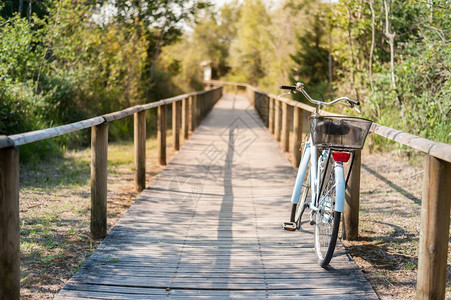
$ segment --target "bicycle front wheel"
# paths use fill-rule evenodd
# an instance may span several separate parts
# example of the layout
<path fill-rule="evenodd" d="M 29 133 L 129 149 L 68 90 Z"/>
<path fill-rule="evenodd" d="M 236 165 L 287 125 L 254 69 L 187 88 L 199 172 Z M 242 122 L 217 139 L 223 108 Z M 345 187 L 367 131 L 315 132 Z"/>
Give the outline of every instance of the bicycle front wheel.
<path fill-rule="evenodd" d="M 325 268 L 329 263 L 332 258 L 335 248 L 338 235 L 341 216 L 341 212 L 335 211 L 336 181 L 333 166 L 331 163 L 328 168 L 319 199 L 317 207 L 318 209 L 315 220 L 314 243 L 317 260 L 321 267 Z"/>

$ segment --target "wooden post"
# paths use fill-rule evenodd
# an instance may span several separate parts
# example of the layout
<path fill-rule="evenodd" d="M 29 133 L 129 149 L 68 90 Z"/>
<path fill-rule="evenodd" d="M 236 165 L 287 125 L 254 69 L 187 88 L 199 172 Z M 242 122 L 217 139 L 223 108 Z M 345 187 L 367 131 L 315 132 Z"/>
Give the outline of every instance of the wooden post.
<path fill-rule="evenodd" d="M 190 131 L 193 132 L 195 131 L 196 125 L 196 111 L 197 95 L 192 95 L 194 96 L 190 97 L 189 106 L 189 113 L 190 127 Z"/>
<path fill-rule="evenodd" d="M 251 103 L 254 108 L 255 108 L 255 106 L 256 92 L 253 88 L 251 94 Z"/>
<path fill-rule="evenodd" d="M 346 187 L 345 196 L 345 204 L 343 218 L 343 230 L 342 235 L 343 239 L 348 240 L 356 240 L 358 236 L 359 214 L 360 185 L 361 157 L 361 150 L 355 150 L 355 156 L 354 161 L 348 183 Z"/>
<path fill-rule="evenodd" d="M 174 150 L 179 150 L 180 148 L 180 129 L 181 117 L 180 108 L 181 104 L 180 101 L 178 101 L 172 103 L 172 123 L 173 137 L 174 141 L 173 146 Z"/>
<path fill-rule="evenodd" d="M 166 165 L 166 105 L 162 105 L 158 107 L 158 121 L 157 138 L 159 151 L 158 152 L 158 156 L 160 165 Z"/>
<path fill-rule="evenodd" d="M 201 111 L 200 106 L 201 108 L 201 103 L 203 102 L 204 94 L 202 94 L 196 96 L 195 107 L 195 128 L 197 128 L 200 124 L 201 120 Z"/>
<path fill-rule="evenodd" d="M 136 191 L 141 192 L 145 188 L 146 182 L 146 110 L 140 112 L 134 113 L 134 154 L 135 176 L 135 187 Z"/>
<path fill-rule="evenodd" d="M 198 104 L 200 104 L 199 109 L 199 118 L 198 125 L 200 125 L 200 124 L 204 118 L 204 117 L 206 113 L 206 103 L 207 103 L 209 98 L 211 94 L 211 92 L 207 92 L 207 93 L 202 95 L 202 101 Z"/>
<path fill-rule="evenodd" d="M 19 251 L 20 239 L 19 210 L 19 152 L 16 148 L 11 147 L 0 149 L 0 299 L 20 299 L 20 249 Z"/>
<path fill-rule="evenodd" d="M 274 115 L 275 110 L 275 106 L 274 104 L 275 100 L 271 97 L 269 97 L 269 118 L 268 125 L 270 133 L 274 134 L 274 119 L 275 113 Z"/>
<path fill-rule="evenodd" d="M 301 153 L 300 149 L 302 144 L 303 122 L 302 117 L 303 117 L 303 113 L 302 109 L 298 107 L 294 107 L 293 126 L 294 136 L 292 154 L 294 167 L 297 168 L 299 165 L 301 157 Z"/>
<path fill-rule="evenodd" d="M 290 131 L 291 115 L 291 106 L 284 102 L 282 108 L 282 150 L 288 153 L 289 149 L 289 135 Z"/>
<path fill-rule="evenodd" d="M 106 236 L 107 230 L 107 164 L 108 142 L 108 122 L 92 127 L 91 144 L 91 234 L 94 239 L 103 238 Z"/>
<path fill-rule="evenodd" d="M 186 98 L 182 100 L 182 131 L 184 140 L 187 140 L 189 135 L 189 98 Z"/>
<path fill-rule="evenodd" d="M 281 102 L 276 99 L 275 100 L 275 133 L 274 131 L 276 141 L 280 141 L 281 139 L 281 125 L 282 119 L 281 121 L 282 116 L 281 107 Z"/>
<path fill-rule="evenodd" d="M 447 257 L 449 233 L 450 212 L 451 198 L 451 163 L 442 160 L 429 155 L 425 158 L 425 165 L 421 211 L 421 217 L 418 268 L 417 279 L 417 299 L 445 299 L 445 291 L 447 271 Z"/>

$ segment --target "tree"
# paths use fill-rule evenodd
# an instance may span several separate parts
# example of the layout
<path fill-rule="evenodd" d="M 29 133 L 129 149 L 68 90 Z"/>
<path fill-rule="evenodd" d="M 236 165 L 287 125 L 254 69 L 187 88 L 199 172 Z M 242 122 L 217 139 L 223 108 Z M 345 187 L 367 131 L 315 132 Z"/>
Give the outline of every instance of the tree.
<path fill-rule="evenodd" d="M 266 68 L 269 64 L 267 52 L 274 51 L 273 37 L 270 30 L 271 20 L 266 8 L 261 0 L 246 0 L 242 5 L 240 17 L 237 24 L 237 38 L 232 42 L 230 52 L 230 58 L 229 62 L 232 70 L 233 78 L 253 84 L 258 83 L 267 73 Z"/>
<path fill-rule="evenodd" d="M 49 0 L 3 0 L 0 6 L 0 16 L 4 18 L 4 19 L 8 19 L 12 17 L 17 14 L 21 17 L 27 18 L 30 22 L 30 18 L 34 15 L 41 19 L 48 15 L 49 11 L 49 6 L 51 6 L 51 1 Z"/>
<path fill-rule="evenodd" d="M 230 71 L 230 67 L 228 63 L 230 43 L 236 36 L 236 24 L 239 17 L 239 6 L 237 2 L 232 2 L 226 4 L 218 10 L 211 7 L 205 10 L 201 14 L 197 16 L 196 21 L 191 24 L 192 28 L 192 32 L 186 33 L 180 42 L 163 49 L 163 58 L 161 62 L 162 68 L 171 74 L 177 83 L 186 90 L 197 90 L 203 88 L 203 70 L 201 66 L 202 62 L 207 61 L 211 62 L 215 71 L 215 75 L 218 79 L 224 76 Z"/>
<path fill-rule="evenodd" d="M 303 81 L 309 89 L 317 89 L 320 85 L 324 86 L 328 81 L 328 62 L 329 50 L 324 46 L 324 42 L 326 35 L 323 23 L 319 15 L 315 15 L 313 18 L 312 26 L 310 30 L 304 30 L 302 35 L 297 36 L 296 54 L 289 55 L 296 65 L 291 72 L 292 81 Z"/>
<path fill-rule="evenodd" d="M 193 19 L 198 10 L 206 8 L 208 5 L 205 1 L 192 0 L 188 1 L 184 0 L 157 0 L 153 1 L 133 0 L 117 0 L 113 2 L 117 10 L 116 18 L 119 22 L 124 23 L 130 22 L 134 26 L 139 26 L 142 30 L 141 34 L 149 41 L 147 52 L 149 62 L 146 67 L 147 74 L 149 77 L 149 82 L 153 81 L 155 72 L 155 68 L 163 46 L 169 45 L 176 41 L 182 34 L 183 30 L 183 25 Z"/>

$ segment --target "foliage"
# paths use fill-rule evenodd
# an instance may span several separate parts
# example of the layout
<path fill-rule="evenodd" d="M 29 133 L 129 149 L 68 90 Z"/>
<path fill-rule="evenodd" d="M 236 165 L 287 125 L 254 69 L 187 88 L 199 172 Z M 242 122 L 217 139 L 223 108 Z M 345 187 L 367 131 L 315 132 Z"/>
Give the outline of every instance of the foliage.
<path fill-rule="evenodd" d="M 210 7 L 197 16 L 196 22 L 191 24 L 192 32 L 187 32 L 179 43 L 163 48 L 163 57 L 160 62 L 161 68 L 173 77 L 176 84 L 180 87 L 187 90 L 198 90 L 203 88 L 203 70 L 202 63 L 207 62 L 211 63 L 215 71 L 212 77 L 217 78 L 226 76 L 230 71 L 229 59 L 230 57 L 230 44 L 236 38 L 237 25 L 237 21 L 239 17 L 240 7 L 237 2 L 232 2 L 226 4 L 218 10 L 214 8 Z"/>
<path fill-rule="evenodd" d="M 170 77 L 156 68 L 156 61 L 159 60 L 161 47 L 175 42 L 182 33 L 182 23 L 191 21 L 197 12 L 207 6 L 203 1 L 183 1 L 179 0 L 143 2 L 115 1 L 94 1 L 90 0 L 74 1 L 69 0 L 32 2 L 27 0 L 9 1 L 0 3 L 0 134 L 11 134 L 45 128 L 77 121 L 90 117 L 171 96 L 181 91 L 170 84 L 155 84 L 159 81 L 171 81 Z M 132 122 L 125 122 L 121 124 L 112 124 L 110 134 L 112 138 L 131 138 Z M 86 133 L 81 133 L 76 136 L 56 139 L 58 143 L 74 146 L 87 141 Z"/>
<path fill-rule="evenodd" d="M 237 37 L 232 42 L 230 46 L 230 65 L 232 69 L 232 77 L 239 81 L 247 82 L 252 84 L 256 84 L 265 76 L 267 71 L 265 68 L 269 63 L 268 57 L 267 53 L 271 52 L 274 45 L 272 42 L 273 37 L 270 30 L 271 20 L 266 8 L 261 0 L 248 0 L 243 3 L 237 25 Z"/>
<path fill-rule="evenodd" d="M 315 14 L 313 18 L 311 31 L 306 31 L 301 34 L 303 35 L 297 35 L 296 44 L 297 51 L 289 57 L 293 60 L 295 66 L 291 71 L 290 81 L 293 82 L 301 81 L 308 87 L 309 91 L 318 92 L 321 94 L 327 91 L 328 73 L 328 69 L 329 59 L 328 61 L 329 52 L 325 45 L 326 34 L 323 22 L 321 19 L 319 14 Z M 301 94 L 296 94 L 292 97 L 297 100 L 301 100 L 308 103 L 308 102 Z"/>
<path fill-rule="evenodd" d="M 296 80 L 304 81 L 310 90 L 317 90 L 328 96 L 347 95 L 361 100 L 364 116 L 382 124 L 438 141 L 449 142 L 451 129 L 449 96 L 451 60 L 449 42 L 451 19 L 448 2 L 444 0 L 430 2 L 375 0 L 364 1 L 344 0 L 329 3 L 318 0 L 286 0 L 271 6 L 260 0 L 231 1 L 218 8 L 205 1 L 160 0 L 151 2 L 118 0 L 114 1 L 71 0 L 51 1 L 6 0 L 0 3 L 0 134 L 13 134 L 77 121 L 86 118 L 203 87 L 203 62 L 212 63 L 214 77 L 247 82 L 274 93 L 278 92 L 277 86 Z M 132 123 L 112 124 L 111 138 L 129 137 Z M 69 140 L 77 144 L 87 136 L 78 136 Z"/>

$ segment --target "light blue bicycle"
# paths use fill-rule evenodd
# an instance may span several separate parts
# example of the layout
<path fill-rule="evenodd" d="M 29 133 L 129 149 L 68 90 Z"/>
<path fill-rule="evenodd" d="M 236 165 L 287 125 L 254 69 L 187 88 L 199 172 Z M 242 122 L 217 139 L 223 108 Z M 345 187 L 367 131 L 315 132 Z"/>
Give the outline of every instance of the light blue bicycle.
<path fill-rule="evenodd" d="M 346 186 L 353 163 L 355 150 L 362 149 L 367 135 L 371 126 L 372 122 L 361 118 L 338 116 L 319 116 L 321 106 L 326 106 L 341 102 L 360 112 L 355 106 L 361 103 L 348 97 L 341 97 L 329 102 L 312 99 L 304 89 L 304 85 L 298 82 L 295 86 L 281 86 L 281 88 L 290 90 L 283 95 L 299 92 L 303 94 L 307 100 L 316 105 L 316 109 L 309 118 L 310 130 L 309 139 L 304 145 L 295 184 L 291 198 L 292 208 L 290 221 L 283 224 L 285 230 L 295 230 L 300 228 L 301 220 L 303 214 L 308 207 L 309 209 L 310 224 L 315 226 L 314 235 L 314 244 L 317 260 L 321 267 L 326 267 L 332 258 L 335 248 L 339 230 L 341 215 L 344 210 L 345 192 Z M 343 165 L 352 157 L 351 163 L 346 180 Z"/>

